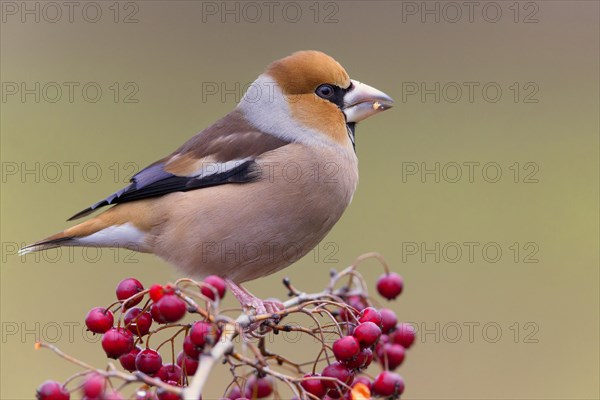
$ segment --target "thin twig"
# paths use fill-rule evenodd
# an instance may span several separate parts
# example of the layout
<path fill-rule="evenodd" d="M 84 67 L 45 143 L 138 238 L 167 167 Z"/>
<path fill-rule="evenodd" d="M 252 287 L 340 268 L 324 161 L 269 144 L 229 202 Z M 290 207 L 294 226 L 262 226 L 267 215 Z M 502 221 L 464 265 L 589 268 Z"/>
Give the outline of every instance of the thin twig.
<path fill-rule="evenodd" d="M 188 387 L 183 389 L 183 398 L 187 400 L 195 400 L 201 397 L 202 391 L 215 364 L 219 360 L 224 356 L 232 351 L 233 347 L 233 340 L 238 334 L 238 328 L 243 329 L 258 321 L 269 320 L 273 314 L 250 316 L 244 313 L 236 319 L 234 324 L 228 323 L 224 327 L 223 332 L 219 341 L 208 354 L 200 354 L 199 366 Z M 325 298 L 329 298 L 331 294 L 330 290 L 318 293 L 310 294 L 300 293 L 295 297 L 283 303 L 285 311 L 280 314 L 289 313 L 288 309 L 309 302 Z"/>
<path fill-rule="evenodd" d="M 182 389 L 178 387 L 170 385 L 157 378 L 153 378 L 139 371 L 131 374 L 122 372 L 116 369 L 112 363 L 109 363 L 108 370 L 97 369 L 92 366 L 69 355 L 63 352 L 54 345 L 42 342 L 36 342 L 36 348 L 48 348 L 62 358 L 80 367 L 89 371 L 92 371 L 106 378 L 118 378 L 128 383 L 135 382 L 142 382 L 148 385 L 159 387 L 170 392 L 180 395 L 182 394 Z"/>

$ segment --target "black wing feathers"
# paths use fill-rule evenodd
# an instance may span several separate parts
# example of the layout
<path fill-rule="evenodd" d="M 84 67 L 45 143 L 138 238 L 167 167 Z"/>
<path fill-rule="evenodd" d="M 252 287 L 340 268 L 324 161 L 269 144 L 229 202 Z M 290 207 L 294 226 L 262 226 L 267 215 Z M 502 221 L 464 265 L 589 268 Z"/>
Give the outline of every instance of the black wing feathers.
<path fill-rule="evenodd" d="M 186 191 L 229 183 L 243 183 L 250 182 L 257 177 L 256 161 L 248 160 L 229 170 L 204 177 L 189 177 L 173 175 L 163 170 L 163 164 L 158 164 L 151 166 L 132 178 L 132 183 L 126 187 L 69 218 L 68 221 L 74 220 L 90 214 L 97 209 L 108 205 L 122 203 L 159 196 L 174 192 Z"/>

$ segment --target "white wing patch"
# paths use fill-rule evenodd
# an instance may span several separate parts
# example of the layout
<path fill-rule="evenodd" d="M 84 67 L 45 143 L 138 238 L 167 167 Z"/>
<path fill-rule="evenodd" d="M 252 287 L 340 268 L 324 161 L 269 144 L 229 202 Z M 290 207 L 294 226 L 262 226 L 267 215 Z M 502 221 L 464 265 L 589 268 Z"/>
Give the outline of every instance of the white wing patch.
<path fill-rule="evenodd" d="M 202 162 L 199 169 L 191 175 L 198 178 L 202 178 L 213 175 L 227 172 L 235 168 L 252 159 L 253 158 L 247 157 L 247 158 L 232 160 L 224 162 L 209 162 L 211 161 Z"/>

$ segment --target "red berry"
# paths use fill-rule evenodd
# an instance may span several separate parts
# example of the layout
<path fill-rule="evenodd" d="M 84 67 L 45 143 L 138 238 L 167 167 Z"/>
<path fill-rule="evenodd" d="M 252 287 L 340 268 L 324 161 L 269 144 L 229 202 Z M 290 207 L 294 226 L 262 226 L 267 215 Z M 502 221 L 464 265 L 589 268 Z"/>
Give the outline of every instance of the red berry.
<path fill-rule="evenodd" d="M 111 328 L 102 336 L 102 347 L 109 358 L 117 359 L 118 357 L 131 351 L 134 346 L 134 341 L 132 333 L 124 328 Z"/>
<path fill-rule="evenodd" d="M 376 346 L 377 347 L 383 346 L 383 344 L 389 343 L 391 340 L 389 336 L 390 335 L 382 334 Z"/>
<path fill-rule="evenodd" d="M 264 398 L 269 396 L 273 391 L 273 378 L 269 376 L 259 378 L 252 376 L 247 383 L 247 388 L 252 396 L 252 398 Z"/>
<path fill-rule="evenodd" d="M 226 291 L 226 285 L 225 281 L 221 278 L 215 275 L 210 275 L 203 280 L 204 283 L 211 286 L 202 286 L 201 293 L 213 301 L 217 298 L 220 299 L 224 298 Z"/>
<path fill-rule="evenodd" d="M 377 342 L 381 335 L 381 329 L 375 323 L 371 322 L 365 322 L 358 325 L 354 330 L 353 335 L 359 342 L 361 347 L 364 348 L 372 346 Z"/>
<path fill-rule="evenodd" d="M 335 358 L 339 361 L 346 361 L 351 359 L 357 355 L 360 351 L 360 347 L 359 342 L 355 337 L 351 336 L 344 336 L 334 342 L 333 347 L 333 351 Z"/>
<path fill-rule="evenodd" d="M 393 272 L 381 275 L 377 282 L 377 290 L 381 296 L 389 300 L 395 299 L 399 295 L 401 294 L 403 287 L 403 280 L 400 275 Z"/>
<path fill-rule="evenodd" d="M 144 290 L 143 285 L 137 280 L 133 278 L 126 278 L 119 283 L 116 289 L 116 293 L 117 299 L 122 301 L 126 300 L 131 297 Z M 143 295 L 129 301 L 125 305 L 125 307 L 128 308 L 136 305 L 142 301 Z"/>
<path fill-rule="evenodd" d="M 172 295 L 165 295 L 155 303 L 157 308 L 158 312 L 166 322 L 176 322 L 180 320 L 185 314 L 187 308 L 185 302 L 176 295 L 170 294 Z"/>
<path fill-rule="evenodd" d="M 349 368 L 352 369 L 360 369 L 368 367 L 372 361 L 373 357 L 372 349 L 367 348 L 363 348 L 357 356 L 350 360 L 343 363 Z"/>
<path fill-rule="evenodd" d="M 164 294 L 164 289 L 162 285 L 155 284 L 150 287 L 149 294 L 150 297 L 153 302 L 157 302 Z"/>
<path fill-rule="evenodd" d="M 361 368 L 366 368 L 372 363 L 373 359 L 373 351 L 370 349 L 363 349 L 359 355 L 359 356 L 365 352 L 364 355 L 365 359 L 364 363 Z"/>
<path fill-rule="evenodd" d="M 353 315 L 351 311 L 345 308 L 340 308 L 337 318 L 340 322 L 349 322 L 353 321 L 352 315 Z"/>
<path fill-rule="evenodd" d="M 342 363 L 336 362 L 324 368 L 322 375 L 323 377 L 336 378 L 338 381 L 328 380 L 324 380 L 322 385 L 331 390 L 328 390 L 327 395 L 332 398 L 338 398 L 342 396 L 347 392 L 347 388 L 339 383 L 350 385 L 353 383 L 354 376 L 350 370 L 344 365 Z"/>
<path fill-rule="evenodd" d="M 159 371 L 162 366 L 162 358 L 160 354 L 156 351 L 152 349 L 144 349 L 137 355 L 135 361 L 136 369 L 148 375 L 152 375 Z"/>
<path fill-rule="evenodd" d="M 135 360 L 138 353 L 142 350 L 139 346 L 135 346 L 131 351 L 127 353 L 120 356 L 119 359 L 120 363 L 124 369 L 130 372 L 132 372 L 136 370 L 135 364 Z"/>
<path fill-rule="evenodd" d="M 382 371 L 375 379 L 372 385 L 372 390 L 375 395 L 382 396 L 386 397 L 397 396 L 403 393 L 404 389 L 404 382 L 401 376 L 392 372 L 386 371 Z"/>
<path fill-rule="evenodd" d="M 343 383 L 350 385 L 353 379 L 353 375 L 349 369 L 341 363 L 336 362 L 329 365 L 324 368 L 322 374 L 323 377 L 334 378 Z M 332 389 L 336 388 L 336 384 L 340 383 L 333 380 L 322 380 L 323 384 L 325 388 Z"/>
<path fill-rule="evenodd" d="M 398 344 L 387 343 L 377 349 L 377 356 L 379 359 L 382 366 L 385 366 L 387 361 L 387 369 L 394 370 L 401 365 L 405 357 L 405 348 Z"/>
<path fill-rule="evenodd" d="M 56 381 L 48 380 L 43 383 L 36 391 L 36 398 L 39 400 L 70 400 L 70 393 L 65 389 L 63 385 Z"/>
<path fill-rule="evenodd" d="M 393 330 L 397 326 L 398 320 L 396 314 L 390 309 L 383 308 L 379 310 L 382 317 L 382 333 L 387 334 Z"/>
<path fill-rule="evenodd" d="M 92 332 L 97 333 L 104 333 L 113 327 L 114 319 L 112 312 L 102 307 L 95 307 L 89 311 L 85 319 L 85 323 L 87 328 Z"/>
<path fill-rule="evenodd" d="M 326 393 L 326 389 L 324 385 L 322 380 L 313 378 L 321 376 L 318 374 L 307 374 L 303 376 L 305 378 L 301 383 L 302 388 L 307 392 L 319 398 L 324 397 Z M 311 378 L 313 379 L 306 379 Z"/>
<path fill-rule="evenodd" d="M 187 356 L 182 352 L 180 352 L 177 357 L 176 364 L 182 369 L 184 373 L 188 376 L 194 375 L 198 367 L 199 363 L 197 359 L 193 359 Z"/>
<path fill-rule="evenodd" d="M 163 388 L 159 388 L 156 392 L 157 398 L 159 400 L 177 400 L 181 399 L 181 397 L 175 393 L 169 392 Z"/>
<path fill-rule="evenodd" d="M 88 376 L 85 381 L 83 385 L 83 392 L 86 398 L 91 399 L 95 399 L 100 398 L 104 391 L 105 383 L 105 378 L 95 373 Z"/>
<path fill-rule="evenodd" d="M 191 341 L 191 337 L 187 335 L 184 339 L 183 344 L 183 350 L 186 355 L 192 358 L 196 359 L 199 357 L 200 353 L 202 350 L 202 348 L 197 346 Z"/>
<path fill-rule="evenodd" d="M 160 324 L 164 324 L 167 322 L 160 312 L 157 305 L 159 303 L 154 303 L 150 308 L 150 312 L 153 320 Z"/>
<path fill-rule="evenodd" d="M 335 399 L 340 399 L 342 396 L 347 397 L 348 392 L 347 388 L 343 387 L 340 387 L 340 389 L 332 389 L 328 390 L 327 395 L 325 398 L 326 400 Z"/>
<path fill-rule="evenodd" d="M 140 307 L 135 307 L 128 310 L 124 317 L 124 322 L 126 327 L 135 335 L 142 336 L 146 335 L 149 331 L 152 323 L 152 315 L 148 312 L 144 312 Z"/>
<path fill-rule="evenodd" d="M 227 395 L 227 399 L 231 400 L 246 399 L 251 397 L 251 395 L 247 387 L 245 390 L 243 395 L 241 389 L 237 386 L 236 386 L 231 389 Z"/>
<path fill-rule="evenodd" d="M 351 306 L 360 312 L 361 311 L 365 308 L 367 307 L 367 303 L 366 303 L 364 298 L 358 295 L 352 295 L 347 298 L 347 304 Z"/>
<path fill-rule="evenodd" d="M 203 348 L 207 344 L 214 344 L 216 340 L 217 336 L 217 331 L 216 327 L 212 324 L 207 322 L 195 322 L 192 327 L 189 335 L 192 343 L 199 347 Z"/>
<path fill-rule="evenodd" d="M 359 316 L 359 321 L 360 323 L 367 322 L 372 322 L 376 324 L 377 326 L 381 326 L 382 322 L 382 317 L 379 311 L 372 307 L 368 307 L 361 311 L 361 312 Z"/>
<path fill-rule="evenodd" d="M 396 328 L 390 335 L 391 341 L 397 344 L 401 345 L 405 348 L 411 347 L 415 340 L 416 336 L 416 332 L 414 326 L 404 323 L 400 323 Z"/>
<path fill-rule="evenodd" d="M 175 285 L 169 283 L 163 286 L 163 293 L 164 295 L 168 295 L 175 294 L 176 290 L 176 286 L 173 286 Z"/>
<path fill-rule="evenodd" d="M 173 381 L 177 383 L 181 381 L 182 371 L 180 367 L 176 364 L 168 363 L 170 364 L 164 364 L 159 370 L 155 376 L 165 382 Z"/>

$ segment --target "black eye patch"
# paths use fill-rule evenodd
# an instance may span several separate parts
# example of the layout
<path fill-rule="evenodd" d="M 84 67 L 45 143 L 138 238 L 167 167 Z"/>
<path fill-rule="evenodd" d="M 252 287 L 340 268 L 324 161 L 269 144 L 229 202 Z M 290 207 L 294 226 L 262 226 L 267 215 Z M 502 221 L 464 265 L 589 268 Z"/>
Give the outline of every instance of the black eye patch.
<path fill-rule="evenodd" d="M 316 95 L 337 105 L 340 109 L 343 108 L 344 102 L 344 96 L 351 87 L 347 89 L 343 89 L 338 86 L 330 84 L 321 84 L 315 91 Z"/>

